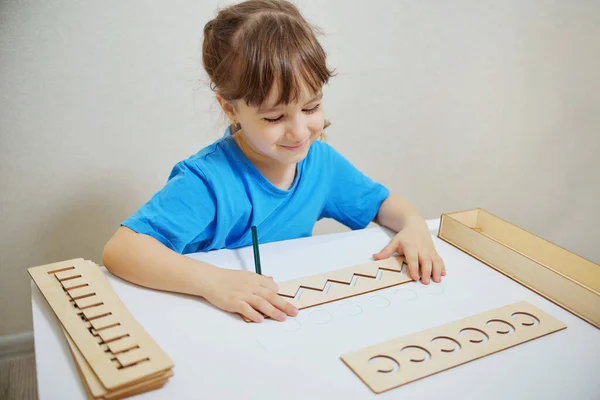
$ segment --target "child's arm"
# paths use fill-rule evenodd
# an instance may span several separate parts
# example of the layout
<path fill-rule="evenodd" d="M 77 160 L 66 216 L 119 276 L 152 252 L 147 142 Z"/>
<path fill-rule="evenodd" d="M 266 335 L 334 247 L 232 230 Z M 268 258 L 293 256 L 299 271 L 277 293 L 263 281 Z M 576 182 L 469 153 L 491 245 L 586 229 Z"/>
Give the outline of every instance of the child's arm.
<path fill-rule="evenodd" d="M 405 256 L 410 276 L 415 280 L 419 280 L 419 265 L 420 263 L 421 279 L 424 284 L 428 284 L 430 276 L 436 282 L 440 282 L 442 277 L 446 274 L 443 260 L 437 253 L 425 220 L 420 215 L 412 204 L 398 195 L 391 194 L 388 198 L 381 204 L 375 222 L 392 230 L 397 233 L 387 246 L 372 257 L 376 259 L 383 259 L 389 257 L 396 251 Z"/>
<path fill-rule="evenodd" d="M 297 309 L 277 295 L 278 286 L 272 278 L 245 271 L 227 270 L 184 256 L 168 248 L 155 239 L 147 235 L 139 234 L 126 227 L 121 227 L 106 245 L 103 252 L 103 263 L 110 272 L 126 280 L 139 285 L 161 290 L 200 296 L 221 309 L 242 314 L 254 321 L 259 322 L 264 318 L 257 310 L 274 319 L 281 320 L 285 319 L 285 314 L 296 315 Z"/>

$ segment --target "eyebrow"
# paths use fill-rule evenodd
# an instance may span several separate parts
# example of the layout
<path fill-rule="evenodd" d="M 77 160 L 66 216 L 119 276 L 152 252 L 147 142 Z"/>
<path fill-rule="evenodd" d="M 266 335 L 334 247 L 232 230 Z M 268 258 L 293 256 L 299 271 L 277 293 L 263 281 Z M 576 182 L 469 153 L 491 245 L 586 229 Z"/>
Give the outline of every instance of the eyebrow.
<path fill-rule="evenodd" d="M 281 104 L 278 104 L 268 109 L 263 109 L 259 107 L 258 113 L 262 114 L 270 112 L 277 110 L 281 108 Z M 314 96 L 312 99 L 305 103 L 305 105 L 322 99 L 323 98 L 323 94 L 322 92 Z"/>

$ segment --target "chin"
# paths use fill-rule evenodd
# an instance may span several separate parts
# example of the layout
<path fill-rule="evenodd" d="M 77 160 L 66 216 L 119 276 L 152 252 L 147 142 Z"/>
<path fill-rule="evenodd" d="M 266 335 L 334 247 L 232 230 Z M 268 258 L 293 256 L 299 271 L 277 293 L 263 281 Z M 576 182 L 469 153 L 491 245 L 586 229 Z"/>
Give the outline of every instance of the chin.
<path fill-rule="evenodd" d="M 290 165 L 296 164 L 305 159 L 308 153 L 309 152 L 302 152 L 304 153 L 294 155 L 292 156 L 284 157 L 280 157 L 280 161 L 285 164 Z"/>

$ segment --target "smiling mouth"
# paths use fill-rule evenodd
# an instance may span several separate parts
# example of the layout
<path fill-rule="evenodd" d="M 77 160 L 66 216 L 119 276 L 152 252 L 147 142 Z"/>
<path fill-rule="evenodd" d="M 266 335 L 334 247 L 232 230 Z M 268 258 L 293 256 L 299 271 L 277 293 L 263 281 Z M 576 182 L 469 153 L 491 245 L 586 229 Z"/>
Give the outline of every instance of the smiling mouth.
<path fill-rule="evenodd" d="M 282 145 L 280 146 L 290 150 L 297 150 L 303 148 L 308 142 L 308 140 L 305 141 L 299 144 L 290 146 L 291 145 Z"/>

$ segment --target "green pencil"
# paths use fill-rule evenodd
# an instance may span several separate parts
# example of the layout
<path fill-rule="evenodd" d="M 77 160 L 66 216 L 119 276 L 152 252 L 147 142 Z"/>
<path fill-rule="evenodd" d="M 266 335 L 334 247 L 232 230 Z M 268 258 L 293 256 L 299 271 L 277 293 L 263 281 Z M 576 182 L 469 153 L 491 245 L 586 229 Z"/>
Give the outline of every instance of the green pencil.
<path fill-rule="evenodd" d="M 258 243 L 257 231 L 256 226 L 252 226 L 251 231 L 252 229 L 252 240 L 254 256 L 255 270 L 257 274 L 262 275 L 261 269 L 260 258 Z"/>

